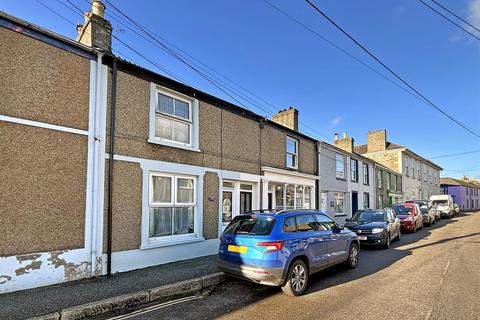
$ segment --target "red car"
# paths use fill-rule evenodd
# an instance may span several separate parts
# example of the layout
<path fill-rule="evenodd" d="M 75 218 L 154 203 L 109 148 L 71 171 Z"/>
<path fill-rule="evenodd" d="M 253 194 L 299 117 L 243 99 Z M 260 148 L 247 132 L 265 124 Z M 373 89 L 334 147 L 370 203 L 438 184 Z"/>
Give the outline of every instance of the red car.
<path fill-rule="evenodd" d="M 419 229 L 423 228 L 423 217 L 421 213 L 420 209 L 418 205 L 414 203 L 406 203 L 392 206 L 392 210 L 393 209 L 400 220 L 401 226 L 401 231 L 415 232 Z"/>

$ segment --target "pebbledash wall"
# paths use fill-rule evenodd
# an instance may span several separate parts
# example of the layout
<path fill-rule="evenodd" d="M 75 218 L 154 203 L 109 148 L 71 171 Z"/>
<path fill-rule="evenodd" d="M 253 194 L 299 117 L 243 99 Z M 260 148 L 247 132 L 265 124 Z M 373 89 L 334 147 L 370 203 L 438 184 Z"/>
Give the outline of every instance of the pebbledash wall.
<path fill-rule="evenodd" d="M 315 188 L 316 176 L 315 141 L 295 131 L 258 116 L 248 111 L 123 61 L 117 61 L 118 65 L 116 96 L 112 212 L 112 272 L 119 272 L 216 253 L 218 248 L 218 236 L 226 225 L 235 215 L 245 211 L 273 207 L 315 208 Z M 185 123 L 190 129 L 189 143 L 162 138 L 164 127 L 161 122 L 165 119 Z M 186 108 L 186 116 L 176 116 L 161 99 L 165 99 Z M 289 166 L 287 162 L 287 146 L 294 143 L 295 166 Z M 181 191 L 191 195 L 188 201 L 179 200 Z M 189 183 L 189 191 L 181 190 L 180 181 Z M 169 191 L 161 190 L 155 183 L 166 183 Z M 107 119 L 110 119 L 110 96 L 109 92 Z M 159 192 L 165 195 L 164 199 L 154 199 Z M 107 140 L 109 140 L 110 125 L 107 120 Z"/>
<path fill-rule="evenodd" d="M 101 252 L 101 233 L 97 229 L 102 220 L 96 220 L 95 209 L 101 201 L 94 195 L 102 181 L 94 179 L 97 170 L 101 170 L 98 151 L 103 149 L 102 129 L 95 122 L 105 109 L 106 101 L 107 68 L 99 63 L 102 57 L 90 49 L 67 39 L 45 32 L 41 28 L 33 29 L 28 24 L 1 13 L 0 18 L 0 138 L 0 214 L 2 221 L 0 228 L 0 293 L 73 280 L 100 274 L 102 269 Z"/>
<path fill-rule="evenodd" d="M 112 96 L 112 69 L 114 57 L 0 12 L 0 42 L 10 44 L 0 46 L 0 85 L 2 96 L 0 103 L 1 162 L 0 187 L 0 215 L 6 219 L 0 227 L 0 293 L 8 292 L 106 274 L 107 269 L 109 180 L 112 192 L 112 272 L 119 272 L 216 253 L 219 234 L 232 218 L 243 211 L 262 208 L 316 208 L 317 159 L 316 141 L 290 128 L 289 121 L 278 124 L 244 109 L 124 61 L 117 59 L 116 95 L 113 174 L 109 176 L 110 115 Z M 181 142 L 164 139 L 165 135 L 174 134 Z M 291 112 L 296 116 L 290 121 L 297 121 L 298 112 Z"/>

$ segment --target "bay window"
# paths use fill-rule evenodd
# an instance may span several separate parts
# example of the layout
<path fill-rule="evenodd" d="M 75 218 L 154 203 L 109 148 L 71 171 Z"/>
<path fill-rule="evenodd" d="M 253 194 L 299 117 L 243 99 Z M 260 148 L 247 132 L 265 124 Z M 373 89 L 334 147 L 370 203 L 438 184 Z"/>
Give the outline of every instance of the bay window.
<path fill-rule="evenodd" d="M 311 209 L 311 194 L 312 190 L 310 186 L 306 186 L 290 184 L 278 184 L 272 183 L 274 192 L 272 195 L 274 198 L 275 209 L 277 210 L 306 209 Z"/>

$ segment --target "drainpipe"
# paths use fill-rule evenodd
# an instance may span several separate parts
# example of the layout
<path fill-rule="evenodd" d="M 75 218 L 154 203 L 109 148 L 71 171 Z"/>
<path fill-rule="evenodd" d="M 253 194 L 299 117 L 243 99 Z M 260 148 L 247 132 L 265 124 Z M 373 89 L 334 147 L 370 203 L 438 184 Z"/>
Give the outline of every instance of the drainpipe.
<path fill-rule="evenodd" d="M 316 192 L 315 203 L 315 208 L 316 210 L 320 210 L 319 204 L 320 202 L 321 193 L 320 186 L 320 170 L 319 165 L 320 167 L 319 152 L 319 148 L 318 143 L 319 142 L 315 143 L 315 171 L 317 178 L 315 181 Z"/>
<path fill-rule="evenodd" d="M 110 125 L 109 155 L 108 187 L 108 210 L 107 225 L 108 229 L 107 234 L 107 275 L 111 276 L 112 260 L 112 233 L 113 229 L 112 220 L 113 211 L 112 206 L 113 182 L 114 149 L 115 133 L 115 123 L 116 101 L 116 94 L 117 72 L 117 60 L 115 57 L 113 60 L 112 72 L 111 95 Z"/>
<path fill-rule="evenodd" d="M 97 58 L 95 74 L 95 108 L 94 137 L 94 146 L 93 191 L 93 202 L 91 228 L 92 232 L 91 237 L 91 270 L 92 276 L 96 276 L 97 259 L 97 255 L 102 253 L 97 253 L 97 231 L 98 227 L 97 223 L 98 217 L 98 201 L 100 172 L 99 161 L 104 161 L 103 159 L 99 159 L 100 155 L 101 129 L 101 95 L 102 61 L 103 53 L 97 53 Z"/>

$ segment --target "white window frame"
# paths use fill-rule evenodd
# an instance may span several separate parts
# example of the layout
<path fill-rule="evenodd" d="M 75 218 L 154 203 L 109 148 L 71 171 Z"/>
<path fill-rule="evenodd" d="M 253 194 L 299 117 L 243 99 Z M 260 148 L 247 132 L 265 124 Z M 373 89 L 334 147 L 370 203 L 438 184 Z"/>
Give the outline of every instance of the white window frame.
<path fill-rule="evenodd" d="M 335 192 L 334 195 L 334 215 L 336 216 L 340 216 L 345 214 L 345 193 L 343 192 Z M 341 212 L 336 212 L 337 200 L 337 199 L 341 199 L 342 201 L 342 208 Z"/>
<path fill-rule="evenodd" d="M 275 210 L 276 206 L 276 200 L 275 187 L 279 185 L 283 187 L 283 204 L 279 210 L 285 210 L 286 206 L 286 200 L 287 186 L 289 185 L 294 187 L 294 209 L 313 209 L 313 205 L 312 201 L 313 195 L 313 187 L 309 185 L 296 184 L 288 183 L 283 183 L 269 182 L 269 186 L 271 185 L 273 189 L 272 196 L 272 203 Z M 297 191 L 299 187 L 302 187 L 302 207 L 297 207 Z M 305 194 L 306 196 L 305 188 L 310 188 L 309 196 L 310 200 L 309 206 L 310 207 L 306 208 L 305 203 Z"/>
<path fill-rule="evenodd" d="M 353 158 L 350 158 L 350 173 L 351 177 L 350 177 L 352 182 L 358 182 L 359 178 L 358 169 L 358 160 Z M 351 165 L 354 164 L 356 165 Z"/>
<path fill-rule="evenodd" d="M 151 82 L 150 89 L 150 103 L 149 126 L 149 137 L 148 142 L 150 143 L 162 145 L 199 152 L 199 101 L 185 95 L 178 93 L 166 88 L 158 86 Z M 184 143 L 172 140 L 161 138 L 156 136 L 156 109 L 158 102 L 158 93 L 165 95 L 189 104 L 190 110 L 190 118 L 189 120 L 171 115 L 164 115 L 169 118 L 177 119 L 183 122 L 190 122 L 190 143 Z"/>
<path fill-rule="evenodd" d="M 287 168 L 296 169 L 298 169 L 298 155 L 299 151 L 298 146 L 299 146 L 299 142 L 297 139 L 287 136 L 286 139 L 285 144 L 286 150 L 285 148 L 286 153 L 285 158 L 286 163 L 285 163 Z M 293 153 L 288 151 L 288 141 L 291 141 L 295 143 L 295 151 L 297 152 Z M 288 163 L 288 155 L 292 155 L 294 157 L 294 161 L 295 165 L 293 166 L 289 166 Z"/>
<path fill-rule="evenodd" d="M 346 179 L 346 160 L 347 160 L 345 155 L 338 153 L 336 153 L 335 156 L 335 175 L 337 179 L 347 180 Z M 337 171 L 337 162 L 339 161 L 339 157 L 341 157 L 343 165 L 343 172 L 342 176 L 339 176 L 338 173 L 340 171 Z"/>
<path fill-rule="evenodd" d="M 381 189 L 383 188 L 383 170 L 378 170 L 377 173 L 376 180 L 378 188 Z M 380 176 L 380 180 L 379 178 Z"/>
<path fill-rule="evenodd" d="M 404 159 L 405 164 L 404 167 L 404 174 L 407 176 L 409 176 L 409 158 L 405 156 Z"/>
<path fill-rule="evenodd" d="M 151 161 L 146 161 L 140 164 L 143 170 L 142 213 L 142 232 L 140 249 L 149 249 L 193 242 L 203 241 L 203 198 L 200 193 L 203 189 L 203 168 L 198 168 L 186 165 Z M 164 236 L 160 237 L 150 237 L 150 207 L 194 207 L 194 232 L 188 234 Z M 153 193 L 152 181 L 154 176 L 168 177 L 172 178 L 171 193 L 172 197 L 170 203 L 155 203 L 151 201 Z M 193 203 L 178 203 L 176 191 L 177 182 L 178 178 L 193 179 Z"/>
<path fill-rule="evenodd" d="M 368 163 L 362 163 L 363 171 L 363 183 L 364 185 L 368 185 L 370 184 L 369 171 L 370 171 Z"/>

